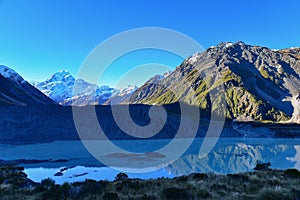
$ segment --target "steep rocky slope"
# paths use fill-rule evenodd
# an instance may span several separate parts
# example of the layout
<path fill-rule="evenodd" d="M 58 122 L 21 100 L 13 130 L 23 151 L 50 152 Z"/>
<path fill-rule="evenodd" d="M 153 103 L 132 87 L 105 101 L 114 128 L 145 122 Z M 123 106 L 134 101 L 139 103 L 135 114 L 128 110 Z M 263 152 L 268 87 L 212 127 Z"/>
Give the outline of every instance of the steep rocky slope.
<path fill-rule="evenodd" d="M 212 47 L 201 53 L 197 53 L 184 61 L 176 70 L 166 77 L 161 79 L 150 80 L 141 87 L 129 98 L 123 102 L 134 104 L 136 103 L 153 104 L 166 104 L 181 101 L 198 106 L 208 112 L 216 112 L 225 108 L 220 108 L 221 94 L 224 94 L 227 106 L 226 117 L 233 120 L 245 121 L 258 120 L 285 121 L 289 119 L 294 122 L 300 122 L 299 115 L 300 74 L 300 70 L 299 49 L 272 50 L 265 47 L 247 45 L 242 42 L 235 43 L 220 43 L 217 47 Z"/>
<path fill-rule="evenodd" d="M 13 70 L 5 66 L 1 65 L 0 66 L 0 106 L 7 105 L 23 105 L 21 106 L 30 105 L 51 105 L 55 104 L 54 102 L 38 90 L 32 86 L 26 81 L 17 73 Z"/>

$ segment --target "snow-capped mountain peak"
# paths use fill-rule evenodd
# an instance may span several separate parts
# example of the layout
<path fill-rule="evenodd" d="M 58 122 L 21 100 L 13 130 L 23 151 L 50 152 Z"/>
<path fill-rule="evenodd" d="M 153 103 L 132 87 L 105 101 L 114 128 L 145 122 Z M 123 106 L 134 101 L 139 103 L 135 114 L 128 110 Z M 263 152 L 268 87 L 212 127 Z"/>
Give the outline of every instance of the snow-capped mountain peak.
<path fill-rule="evenodd" d="M 74 82 L 75 80 L 75 78 L 66 70 L 59 70 L 61 71 L 57 72 L 54 74 L 48 79 L 45 81 L 52 82 L 57 81 L 70 82 Z"/>
<path fill-rule="evenodd" d="M 73 105 L 77 106 L 92 105 L 96 105 L 104 103 L 107 100 L 115 93 L 118 91 L 108 86 L 103 86 L 99 87 L 98 85 L 89 83 L 81 79 L 75 79 L 71 74 L 71 73 L 66 70 L 60 70 L 51 76 L 50 78 L 43 82 L 37 82 L 39 83 L 33 81 L 32 84 L 46 95 L 58 103 L 62 105 Z"/>

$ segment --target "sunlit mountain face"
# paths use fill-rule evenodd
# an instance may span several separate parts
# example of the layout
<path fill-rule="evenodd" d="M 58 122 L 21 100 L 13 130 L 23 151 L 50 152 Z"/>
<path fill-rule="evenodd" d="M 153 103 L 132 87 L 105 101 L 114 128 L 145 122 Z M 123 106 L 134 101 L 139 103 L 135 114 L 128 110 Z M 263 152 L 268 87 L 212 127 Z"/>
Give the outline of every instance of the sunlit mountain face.
<path fill-rule="evenodd" d="M 231 43 L 227 42 L 223 42 L 216 46 L 212 47 L 201 53 L 196 53 L 186 60 L 170 74 L 163 78 L 155 78 L 151 79 L 142 86 L 126 101 L 130 103 L 161 104 L 166 104 L 180 101 L 199 106 L 204 110 L 217 112 L 218 107 L 214 107 L 214 104 L 220 101 L 223 92 L 225 96 L 227 105 L 226 118 L 238 121 L 261 121 L 265 120 L 298 122 L 300 85 L 300 72 L 299 68 L 300 64 L 298 48 L 279 50 L 273 50 L 265 47 L 248 45 L 242 42 Z M 210 92 L 219 87 L 224 87 L 217 93 L 216 97 L 211 96 Z"/>

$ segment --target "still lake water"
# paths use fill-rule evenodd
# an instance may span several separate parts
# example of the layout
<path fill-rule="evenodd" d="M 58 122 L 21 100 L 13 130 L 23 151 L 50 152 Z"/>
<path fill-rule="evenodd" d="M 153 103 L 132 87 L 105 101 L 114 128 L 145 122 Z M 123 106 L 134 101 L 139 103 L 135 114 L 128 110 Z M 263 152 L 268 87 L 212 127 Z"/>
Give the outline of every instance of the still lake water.
<path fill-rule="evenodd" d="M 37 160 L 37 163 L 26 164 L 22 164 L 25 168 L 25 172 L 31 180 L 38 182 L 48 177 L 53 179 L 60 184 L 66 182 L 84 181 L 85 179 L 104 180 L 113 180 L 118 173 L 127 167 L 127 172 L 130 168 L 132 173 L 128 173 L 130 178 L 139 178 L 146 179 L 164 177 L 174 177 L 199 172 L 203 173 L 212 172 L 220 174 L 236 173 L 250 171 L 255 167 L 257 161 L 266 162 L 270 162 L 272 168 L 280 169 L 295 168 L 300 169 L 300 139 L 283 139 L 261 138 L 221 138 L 208 154 L 200 156 L 199 151 L 203 143 L 203 138 L 196 138 L 186 152 L 173 162 L 163 165 L 158 163 L 166 158 L 161 154 L 146 154 L 146 158 L 142 156 L 122 156 L 122 154 L 106 154 L 114 156 L 108 157 L 111 162 L 120 163 L 120 168 L 113 168 L 107 167 L 91 155 L 86 149 L 81 141 L 59 141 L 51 143 L 23 145 L 14 146 L 10 145 L 0 145 L 0 160 L 16 160 L 20 159 L 31 160 Z M 172 140 L 134 140 L 124 141 L 114 141 L 115 144 L 122 149 L 136 153 L 149 152 L 159 149 L 170 143 Z M 135 163 L 144 163 L 146 162 L 157 163 L 143 173 L 133 173 L 141 171 L 134 169 Z M 62 171 L 61 176 L 54 176 L 58 171 Z M 179 144 L 185 139 L 178 139 Z"/>

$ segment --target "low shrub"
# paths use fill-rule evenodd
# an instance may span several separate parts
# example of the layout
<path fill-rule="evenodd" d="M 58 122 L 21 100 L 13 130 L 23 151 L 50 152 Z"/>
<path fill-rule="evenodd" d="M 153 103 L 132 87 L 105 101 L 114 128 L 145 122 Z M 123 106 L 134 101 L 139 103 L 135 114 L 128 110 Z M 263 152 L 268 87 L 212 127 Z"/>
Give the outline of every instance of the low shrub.
<path fill-rule="evenodd" d="M 245 175 L 237 174 L 228 174 L 227 176 L 235 180 L 238 180 L 242 182 L 249 181 L 249 177 Z"/>
<path fill-rule="evenodd" d="M 124 173 L 120 173 L 116 175 L 115 180 L 116 181 L 127 180 L 128 179 L 128 175 Z"/>
<path fill-rule="evenodd" d="M 203 173 L 196 173 L 192 175 L 193 179 L 199 180 L 208 178 L 208 175 Z"/>
<path fill-rule="evenodd" d="M 175 187 L 170 187 L 172 188 L 167 188 L 163 190 L 163 195 L 166 199 L 171 200 L 182 200 L 189 199 L 189 196 L 186 190 L 184 189 L 177 188 Z"/>
<path fill-rule="evenodd" d="M 110 192 L 106 193 L 103 195 L 103 200 L 118 200 L 119 198 L 119 197 L 116 193 Z"/>
<path fill-rule="evenodd" d="M 201 199 L 204 198 L 206 199 L 210 197 L 211 196 L 209 192 L 203 189 L 199 189 L 201 190 L 198 190 L 197 195 L 197 197 Z"/>
<path fill-rule="evenodd" d="M 177 177 L 173 179 L 179 182 L 185 182 L 189 179 L 185 176 L 180 176 L 182 177 Z"/>
<path fill-rule="evenodd" d="M 258 196 L 258 199 L 263 200 L 286 200 L 293 199 L 289 197 L 281 192 L 282 191 L 272 189 L 270 190 L 265 190 L 261 192 Z"/>
<path fill-rule="evenodd" d="M 287 171 L 286 169 L 284 173 L 287 175 L 289 175 L 295 177 L 300 177 L 300 171 L 299 171 L 296 169 L 287 169 Z"/>
<path fill-rule="evenodd" d="M 266 163 L 257 163 L 255 168 L 253 169 L 256 170 L 265 170 L 270 169 L 268 168 L 272 165 L 271 164 L 270 162 Z"/>
<path fill-rule="evenodd" d="M 41 185 L 47 188 L 50 188 L 54 186 L 55 185 L 55 181 L 49 178 L 45 179 L 41 181 Z"/>

